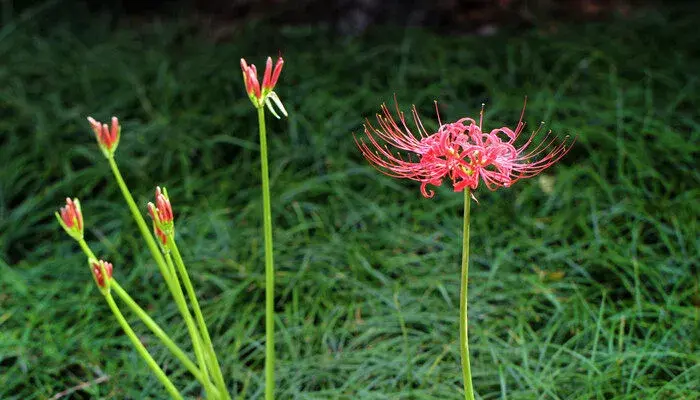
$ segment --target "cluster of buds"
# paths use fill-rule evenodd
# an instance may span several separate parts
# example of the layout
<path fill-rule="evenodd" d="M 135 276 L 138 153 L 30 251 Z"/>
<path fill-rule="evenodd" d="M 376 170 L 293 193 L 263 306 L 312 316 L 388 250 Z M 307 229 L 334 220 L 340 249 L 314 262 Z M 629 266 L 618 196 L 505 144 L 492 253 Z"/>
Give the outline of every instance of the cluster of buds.
<path fill-rule="evenodd" d="M 262 108 L 265 104 L 270 111 L 276 118 L 280 118 L 273 106 L 273 102 L 285 117 L 288 115 L 280 99 L 274 91 L 274 89 L 282 69 L 284 61 L 279 57 L 273 69 L 273 63 L 271 57 L 268 57 L 261 87 L 258 78 L 256 66 L 252 64 L 248 65 L 244 58 L 240 60 L 246 91 L 251 101 L 256 108 Z"/>
<path fill-rule="evenodd" d="M 155 193 L 155 205 L 151 202 L 147 203 L 148 211 L 153 221 L 153 229 L 155 234 L 159 240 L 163 250 L 167 249 L 167 244 L 168 236 L 172 235 L 174 231 L 173 212 L 166 189 L 164 188 L 157 187 Z"/>
<path fill-rule="evenodd" d="M 90 259 L 88 262 L 94 277 L 95 281 L 99 287 L 103 289 L 109 286 L 109 281 L 112 278 L 113 268 L 112 264 L 103 260 Z"/>
<path fill-rule="evenodd" d="M 55 214 L 59 223 L 68 234 L 73 238 L 78 241 L 82 240 L 84 233 L 83 218 L 80 203 L 77 198 L 71 199 L 66 197 L 66 206 L 60 208 L 60 215 L 58 211 Z"/>
<path fill-rule="evenodd" d="M 59 223 L 70 237 L 82 243 L 84 234 L 84 228 L 82 212 L 79 200 L 76 198 L 73 199 L 67 198 L 65 206 L 60 208 L 60 213 L 56 212 L 55 214 Z M 89 258 L 88 263 L 98 286 L 103 289 L 108 286 L 108 281 L 112 278 L 113 264 L 100 260 Z"/>
<path fill-rule="evenodd" d="M 121 129 L 117 117 L 112 117 L 111 122 L 111 127 L 98 121 L 91 117 L 86 117 L 94 132 L 101 150 L 106 157 L 109 158 L 113 157 L 119 142 Z"/>

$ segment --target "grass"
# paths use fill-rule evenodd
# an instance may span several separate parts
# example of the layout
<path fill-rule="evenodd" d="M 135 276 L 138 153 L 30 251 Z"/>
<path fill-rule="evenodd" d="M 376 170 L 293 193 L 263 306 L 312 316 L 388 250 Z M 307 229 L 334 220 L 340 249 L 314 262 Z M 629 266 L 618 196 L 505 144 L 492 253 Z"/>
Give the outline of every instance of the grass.
<path fill-rule="evenodd" d="M 337 38 L 324 27 L 273 28 L 255 23 L 241 28 L 230 41 L 215 43 L 182 23 L 164 22 L 136 28 L 114 28 L 105 20 L 47 24 L 50 13 L 14 19 L 0 29 L 0 399 L 46 399 L 83 383 L 69 398 L 165 398 L 165 392 L 123 336 L 91 279 L 79 249 L 60 229 L 52 214 L 68 195 L 81 198 L 87 226 L 86 237 L 98 254 L 114 262 L 116 278 L 182 344 L 188 335 L 127 210 L 84 118 L 120 116 L 124 134 L 116 157 L 138 203 L 145 206 L 156 185 L 167 185 L 175 209 L 177 232 L 230 387 L 245 398 L 261 398 L 263 388 L 264 336 L 264 277 L 257 135 L 254 112 L 244 92 L 237 60 L 242 56 L 258 64 L 281 49 L 286 62 L 278 90 L 291 118 L 268 123 L 277 270 L 277 381 L 279 399 L 459 399 L 458 304 L 462 196 L 440 187 L 434 199 L 421 198 L 417 184 L 383 177 L 367 166 L 351 137 L 395 92 L 404 109 L 414 102 L 434 128 L 433 99 L 439 99 L 443 121 L 478 113 L 481 102 L 487 101 L 486 128 L 517 121 L 524 96 L 528 95 L 527 121 L 533 126 L 543 119 L 556 133 L 576 135 L 577 143 L 569 155 L 545 175 L 494 193 L 480 188 L 472 213 L 472 260 L 470 290 L 470 334 L 474 383 L 479 399 L 696 399 L 700 384 L 700 293 L 698 249 L 700 104 L 697 75 L 697 27 L 684 9 L 608 24 L 560 25 L 558 31 L 505 32 L 493 37 L 441 37 L 423 31 L 377 28 L 358 38 Z M 199 387 L 130 315 L 147 347 L 187 397 L 201 395 Z"/>

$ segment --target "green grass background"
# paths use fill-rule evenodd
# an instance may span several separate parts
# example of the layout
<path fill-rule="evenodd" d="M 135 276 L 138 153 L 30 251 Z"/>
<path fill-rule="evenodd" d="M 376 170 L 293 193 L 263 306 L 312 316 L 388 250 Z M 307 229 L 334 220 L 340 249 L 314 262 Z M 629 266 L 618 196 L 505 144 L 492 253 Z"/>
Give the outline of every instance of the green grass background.
<path fill-rule="evenodd" d="M 545 175 L 493 193 L 480 187 L 473 210 L 469 324 L 474 382 L 479 399 L 699 399 L 700 382 L 698 253 L 700 98 L 697 22 L 686 9 L 666 10 L 612 23 L 558 24 L 554 33 L 546 25 L 529 31 L 503 31 L 494 37 L 444 37 L 420 30 L 375 28 L 358 38 L 339 38 L 323 27 L 277 27 L 254 23 L 239 28 L 226 41 L 216 42 L 186 24 L 171 21 L 118 27 L 105 15 L 68 24 L 54 21 L 50 10 L 16 16 L 0 28 L 0 399 L 47 399 L 82 382 L 109 377 L 63 398 L 160 399 L 167 395 L 122 334 L 91 279 L 81 251 L 59 228 L 52 214 L 68 195 L 82 199 L 87 239 L 99 255 L 114 262 L 116 278 L 184 347 L 188 334 L 146 250 L 84 117 L 120 117 L 124 128 L 117 159 L 138 203 L 145 207 L 156 185 L 167 185 L 175 208 L 177 232 L 231 389 L 246 398 L 262 398 L 264 358 L 262 224 L 257 135 L 254 112 L 244 92 L 238 61 L 242 56 L 259 65 L 280 50 L 287 61 L 277 89 L 291 116 L 283 121 L 268 120 L 277 278 L 277 382 L 279 399 L 461 399 L 457 338 L 462 195 L 440 187 L 434 199 L 422 199 L 417 183 L 383 177 L 365 163 L 351 138 L 394 92 L 405 109 L 415 102 L 428 126 L 435 127 L 433 100 L 438 98 L 443 120 L 477 115 L 482 101 L 487 103 L 485 128 L 516 123 L 525 94 L 529 97 L 526 119 L 531 127 L 543 120 L 556 134 L 577 136 L 574 149 Z M 200 387 L 132 316 L 144 342 L 187 397 L 201 396 Z"/>

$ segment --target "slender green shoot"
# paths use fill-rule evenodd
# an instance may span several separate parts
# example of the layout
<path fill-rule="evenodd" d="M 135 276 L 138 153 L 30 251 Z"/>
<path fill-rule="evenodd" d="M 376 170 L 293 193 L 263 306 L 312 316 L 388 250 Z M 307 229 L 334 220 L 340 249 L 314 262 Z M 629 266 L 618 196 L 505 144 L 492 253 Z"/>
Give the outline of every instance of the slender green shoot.
<path fill-rule="evenodd" d="M 465 400 L 475 400 L 471 374 L 468 338 L 468 275 L 469 253 L 470 225 L 470 205 L 471 201 L 470 194 L 470 190 L 465 188 L 464 193 L 463 240 L 460 293 L 460 314 L 459 318 L 460 334 L 460 350 L 462 369 Z"/>
<path fill-rule="evenodd" d="M 102 290 L 110 308 L 124 331 L 129 338 L 139 354 L 145 361 L 149 367 L 158 379 L 165 387 L 172 398 L 178 400 L 182 400 L 183 398 L 170 380 L 148 352 L 126 320 L 115 302 L 109 290 Z M 106 275 L 103 271 L 103 276 L 107 276 Z"/>
<path fill-rule="evenodd" d="M 213 374 L 213 378 L 219 390 L 226 399 L 230 399 L 230 395 L 228 394 L 220 367 L 207 326 L 197 299 L 195 291 L 186 269 L 185 265 L 175 241 L 174 234 L 171 233 L 168 237 L 168 247 L 173 255 L 175 261 L 175 265 L 181 277 L 186 290 L 195 315 L 196 321 L 203 341 L 202 346 L 202 352 L 207 354 L 205 354 L 208 365 Z M 166 254 L 166 258 L 172 270 L 172 262 L 170 254 Z M 177 280 L 177 274 L 173 274 L 174 279 Z M 185 301 L 183 297 L 182 301 Z"/>
<path fill-rule="evenodd" d="M 173 354 L 192 374 L 205 387 L 205 391 L 210 392 L 218 397 L 219 391 L 214 388 L 209 380 L 206 368 L 200 370 L 189 358 L 157 324 L 131 297 L 118 283 L 113 277 L 110 281 L 110 286 L 124 302 L 164 344 Z M 82 239 L 77 241 L 83 251 L 89 259 L 97 259 L 85 240 Z M 188 328 L 193 328 L 190 332 L 197 332 L 190 315 Z M 198 341 L 192 344 L 197 355 L 198 346 L 202 345 Z M 177 305 L 184 304 L 184 298 Z M 168 265 L 173 268 L 171 263 Z M 185 315 L 189 316 L 189 312 Z M 176 281 L 178 276 L 175 276 Z M 188 320 L 186 317 L 186 324 Z"/>
<path fill-rule="evenodd" d="M 257 111 L 259 126 L 262 184 L 263 206 L 264 230 L 265 264 L 265 297 L 266 301 L 265 314 L 266 348 L 265 367 L 265 399 L 270 400 L 274 399 L 275 382 L 275 355 L 274 332 L 274 267 L 270 191 L 266 133 L 264 107 L 258 107 Z"/>
<path fill-rule="evenodd" d="M 188 326 L 188 330 L 193 344 L 199 365 L 199 368 L 205 378 L 204 380 L 208 382 L 208 376 L 206 358 L 200 348 L 200 353 L 197 357 L 198 349 L 201 343 L 201 337 L 196 328 L 191 329 L 194 325 L 191 326 L 187 321 L 192 321 L 192 317 L 186 303 L 182 289 L 179 284 L 177 277 L 172 266 L 167 265 L 159 248 L 153 237 L 126 184 L 113 157 L 108 157 L 109 163 L 115 178 L 122 193 L 145 241 L 174 299 L 183 318 Z M 205 391 L 210 394 L 211 390 L 210 385 L 205 385 Z"/>

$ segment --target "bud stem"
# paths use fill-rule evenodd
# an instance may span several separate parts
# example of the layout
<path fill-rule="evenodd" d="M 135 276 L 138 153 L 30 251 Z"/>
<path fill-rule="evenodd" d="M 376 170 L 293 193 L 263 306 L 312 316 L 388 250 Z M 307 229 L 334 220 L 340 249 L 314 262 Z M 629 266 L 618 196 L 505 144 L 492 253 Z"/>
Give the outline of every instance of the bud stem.
<path fill-rule="evenodd" d="M 123 330 L 129 338 L 136 349 L 152 371 L 165 387 L 166 389 L 173 399 L 179 400 L 183 400 L 183 398 L 170 380 L 148 352 L 126 320 L 115 302 L 109 290 L 102 291 L 105 295 L 105 298 L 110 308 L 114 314 Z"/>
<path fill-rule="evenodd" d="M 151 331 L 154 335 L 160 339 L 163 343 L 171 352 L 204 387 L 212 385 L 204 376 L 197 366 L 186 354 L 162 329 L 130 296 L 118 283 L 114 278 L 111 282 L 111 288 L 119 297 L 142 321 Z M 218 396 L 218 391 L 212 387 L 212 392 Z"/>
<path fill-rule="evenodd" d="M 125 200 L 154 259 L 174 299 L 183 318 L 187 325 L 188 318 L 191 322 L 192 317 L 186 303 L 182 289 L 175 275 L 172 266 L 168 266 L 155 241 L 129 190 L 125 182 L 113 157 L 108 158 L 111 169 Z M 196 355 L 198 343 L 201 343 L 201 337 L 195 329 L 188 329 Z M 207 377 L 204 381 L 208 381 L 207 366 L 206 359 L 202 353 L 198 358 L 199 368 L 203 375 Z M 211 391 L 210 385 L 203 385 L 208 395 Z M 226 392 L 224 387 L 220 387 L 220 391 Z"/>
<path fill-rule="evenodd" d="M 208 365 L 213 374 L 213 378 L 220 392 L 224 394 L 226 399 L 230 399 L 228 392 L 226 389 L 225 384 L 218 360 L 200 307 L 198 302 L 194 288 L 190 279 L 185 265 L 175 241 L 174 235 L 172 233 L 168 235 L 167 243 L 173 258 L 169 254 L 165 256 L 172 268 L 172 259 L 174 258 L 176 270 L 180 275 L 194 312 L 199 331 L 203 340 L 202 347 L 202 351 L 206 353 Z M 177 280 L 177 275 L 173 269 L 173 274 Z M 182 301 L 185 301 L 183 297 Z"/>
<path fill-rule="evenodd" d="M 259 126 L 262 185 L 263 209 L 264 235 L 265 261 L 265 292 L 266 304 L 265 321 L 266 339 L 265 346 L 266 350 L 265 365 L 265 400 L 274 400 L 275 380 L 275 376 L 274 311 L 274 273 L 272 225 L 268 159 L 264 108 L 260 107 L 257 110 Z"/>
<path fill-rule="evenodd" d="M 166 253 L 165 258 L 170 271 L 172 272 L 175 283 L 180 290 L 177 291 L 176 302 L 184 318 L 189 333 L 191 337 L 195 354 L 206 384 L 204 386 L 208 398 L 212 398 L 211 394 L 214 390 L 214 385 L 210 382 L 208 357 L 205 353 L 204 345 L 201 334 L 198 330 L 187 306 L 184 294 L 181 289 L 180 283 L 174 268 L 172 259 L 169 253 Z"/>
<path fill-rule="evenodd" d="M 462 369 L 465 400 L 475 400 L 470 367 L 470 361 L 468 341 L 468 321 L 467 317 L 468 293 L 468 275 L 469 253 L 470 227 L 470 205 L 471 201 L 469 188 L 464 188 L 464 194 L 463 237 L 462 260 L 462 267 L 460 293 L 460 313 L 459 317 L 460 335 L 460 349 Z"/>
<path fill-rule="evenodd" d="M 110 287 L 120 298 L 143 322 L 163 343 L 172 353 L 192 374 L 205 388 L 209 386 L 212 392 L 218 396 L 218 390 L 214 388 L 209 380 L 208 376 L 205 376 L 206 370 L 200 371 L 194 363 L 189 358 L 160 327 L 131 297 L 118 283 L 113 277 L 110 281 Z M 88 259 L 97 259 L 85 240 L 81 238 L 78 242 Z M 183 302 L 177 305 L 185 303 L 183 298 Z M 193 347 L 197 347 L 193 342 Z M 190 322 L 192 321 L 190 315 Z"/>

